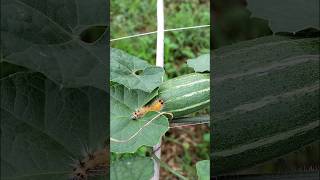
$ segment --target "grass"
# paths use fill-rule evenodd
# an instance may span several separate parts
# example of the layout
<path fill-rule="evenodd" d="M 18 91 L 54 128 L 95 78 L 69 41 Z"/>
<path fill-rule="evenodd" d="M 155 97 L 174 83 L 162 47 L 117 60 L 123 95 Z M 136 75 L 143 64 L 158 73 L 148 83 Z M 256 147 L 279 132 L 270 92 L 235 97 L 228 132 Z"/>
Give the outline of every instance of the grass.
<path fill-rule="evenodd" d="M 166 75 L 170 78 L 191 72 L 193 70 L 186 66 L 185 61 L 190 58 L 193 58 L 205 53 L 209 53 L 210 43 L 210 28 L 203 28 L 172 32 L 165 32 L 165 43 L 164 56 Z M 153 31 L 156 31 L 156 0 L 143 0 L 121 1 L 111 0 L 111 28 L 111 39 L 136 34 Z M 210 24 L 209 0 L 202 1 L 198 0 L 164 0 L 165 10 L 165 29 Z M 121 49 L 129 53 L 147 61 L 152 64 L 155 64 L 156 42 L 156 34 L 111 42 L 111 47 Z"/>

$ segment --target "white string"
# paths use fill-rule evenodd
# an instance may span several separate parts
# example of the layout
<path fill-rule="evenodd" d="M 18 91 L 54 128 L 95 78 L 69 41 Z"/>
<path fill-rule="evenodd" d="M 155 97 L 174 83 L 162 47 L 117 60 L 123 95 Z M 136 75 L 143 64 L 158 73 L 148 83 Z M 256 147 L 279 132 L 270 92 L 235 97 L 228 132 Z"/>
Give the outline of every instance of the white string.
<path fill-rule="evenodd" d="M 188 124 L 176 125 L 172 125 L 169 127 L 170 129 L 173 128 L 182 127 L 189 126 L 200 125 L 205 124 L 209 124 L 209 122 L 200 122 L 198 123 Z"/>
<path fill-rule="evenodd" d="M 156 59 L 156 66 L 163 67 L 164 65 L 164 9 L 163 0 L 157 0 L 157 40 Z M 159 161 L 154 160 L 154 174 L 152 178 L 152 180 L 159 180 L 160 176 L 160 165 Z M 153 151 L 155 156 L 159 159 L 161 159 L 161 138 L 159 142 L 159 143 L 153 146 Z M 163 82 L 163 78 L 162 76 L 162 80 Z"/>
<path fill-rule="evenodd" d="M 195 26 L 183 27 L 179 28 L 167 29 L 163 31 L 166 32 L 178 31 L 192 29 L 203 28 L 210 27 L 210 25 L 197 25 L 199 26 Z M 137 37 L 153 34 L 155 34 L 159 31 L 154 31 L 150 32 L 144 33 L 132 35 L 118 38 L 110 39 L 110 42 L 126 39 L 133 38 L 133 37 Z"/>
<path fill-rule="evenodd" d="M 173 118 L 173 114 L 171 113 L 163 112 L 161 113 L 160 113 L 153 118 L 142 126 L 143 127 L 140 127 L 138 131 L 137 131 L 127 139 L 117 139 L 110 137 L 110 141 L 116 142 L 119 143 L 125 143 L 129 141 L 138 135 L 143 129 L 149 125 L 156 119 L 162 115 L 170 115 L 171 117 L 172 118 Z"/>

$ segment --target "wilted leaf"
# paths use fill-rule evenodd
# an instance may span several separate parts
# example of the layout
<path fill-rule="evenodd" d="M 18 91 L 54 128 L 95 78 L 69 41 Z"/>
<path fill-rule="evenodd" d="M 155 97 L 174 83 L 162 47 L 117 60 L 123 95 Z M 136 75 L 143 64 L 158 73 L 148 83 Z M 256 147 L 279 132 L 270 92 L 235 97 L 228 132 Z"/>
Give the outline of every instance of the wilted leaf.
<path fill-rule="evenodd" d="M 110 80 L 124 85 L 125 86 L 130 89 L 138 89 L 146 92 L 150 92 L 159 86 L 162 82 L 162 78 L 164 74 L 164 70 L 159 67 L 153 66 L 142 60 L 134 56 L 132 56 L 120 50 L 112 48 L 111 51 L 111 65 Z"/>

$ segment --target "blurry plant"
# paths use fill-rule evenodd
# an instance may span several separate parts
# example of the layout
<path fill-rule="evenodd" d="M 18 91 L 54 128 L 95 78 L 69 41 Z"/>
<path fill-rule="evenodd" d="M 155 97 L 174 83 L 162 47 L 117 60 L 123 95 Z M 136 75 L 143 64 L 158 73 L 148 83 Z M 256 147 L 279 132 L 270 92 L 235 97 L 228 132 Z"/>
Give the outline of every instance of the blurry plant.
<path fill-rule="evenodd" d="M 208 27 L 203 29 L 191 30 L 187 30 L 182 33 L 180 32 L 167 32 L 165 38 L 165 48 L 164 53 L 166 74 L 169 79 L 183 74 L 191 73 L 193 71 L 184 65 L 187 59 L 192 58 L 209 51 L 210 43 L 209 44 L 210 32 Z M 134 34 L 155 31 L 156 29 L 156 4 L 155 6 L 156 0 L 142 1 L 135 0 L 132 2 L 118 4 L 115 0 L 111 0 L 111 39 L 114 38 L 122 37 Z M 210 24 L 209 0 L 199 2 L 198 0 L 186 1 L 175 0 L 173 1 L 165 1 L 165 15 L 166 19 L 165 26 L 166 29 L 206 24 Z M 111 47 L 122 49 L 129 53 L 147 61 L 152 64 L 155 64 L 156 35 L 150 35 L 142 37 L 134 38 L 112 42 Z"/>

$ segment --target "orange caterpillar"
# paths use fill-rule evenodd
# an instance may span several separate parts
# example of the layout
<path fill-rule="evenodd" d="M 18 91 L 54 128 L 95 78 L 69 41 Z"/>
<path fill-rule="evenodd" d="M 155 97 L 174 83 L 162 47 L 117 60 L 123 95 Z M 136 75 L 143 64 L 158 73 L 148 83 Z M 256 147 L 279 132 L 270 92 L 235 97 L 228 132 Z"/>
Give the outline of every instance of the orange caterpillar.
<path fill-rule="evenodd" d="M 108 169 L 109 157 L 109 149 L 110 148 L 106 147 L 104 148 L 96 151 L 92 153 L 87 153 L 87 155 L 84 159 L 80 160 L 79 161 L 75 166 L 71 175 L 70 180 L 87 180 L 89 176 L 94 176 L 107 174 Z"/>
<path fill-rule="evenodd" d="M 161 111 L 164 106 L 164 101 L 161 99 L 156 99 L 151 105 L 145 106 L 138 109 L 134 112 L 133 113 L 131 117 L 134 120 L 138 119 L 142 117 L 147 113 L 151 111 L 155 111 L 157 112 Z"/>

